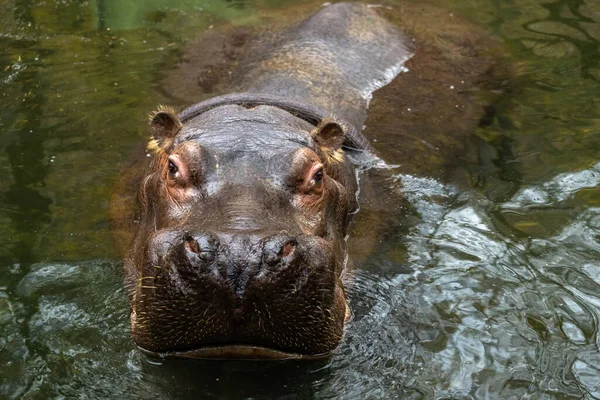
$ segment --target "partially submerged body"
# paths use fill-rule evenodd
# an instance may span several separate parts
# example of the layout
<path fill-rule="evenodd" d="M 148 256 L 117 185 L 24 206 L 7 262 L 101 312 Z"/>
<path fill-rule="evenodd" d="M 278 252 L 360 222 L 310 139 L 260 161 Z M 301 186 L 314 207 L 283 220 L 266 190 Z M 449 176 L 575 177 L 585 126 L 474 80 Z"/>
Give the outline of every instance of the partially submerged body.
<path fill-rule="evenodd" d="M 341 279 L 347 259 L 347 241 L 349 223 L 357 208 L 357 179 L 353 161 L 373 149 L 361 133 L 373 91 L 392 81 L 412 55 L 412 42 L 367 5 L 341 3 L 323 8 L 319 13 L 279 36 L 265 52 L 251 51 L 238 66 L 225 90 L 243 92 L 210 100 L 188 108 L 178 116 L 168 109 L 161 109 L 152 117 L 152 157 L 141 184 L 138 229 L 125 261 L 126 282 L 131 294 L 133 339 L 144 351 L 165 356 L 260 358 L 313 358 L 329 354 L 342 338 L 344 322 L 349 314 Z"/>

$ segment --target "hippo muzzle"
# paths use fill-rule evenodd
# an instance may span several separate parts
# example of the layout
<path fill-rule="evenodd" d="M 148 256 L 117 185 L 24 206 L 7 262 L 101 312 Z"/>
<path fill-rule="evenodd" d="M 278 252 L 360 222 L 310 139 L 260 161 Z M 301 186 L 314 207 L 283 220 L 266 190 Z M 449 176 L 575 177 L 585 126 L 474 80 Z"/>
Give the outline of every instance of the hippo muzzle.
<path fill-rule="evenodd" d="M 135 340 L 141 348 L 150 352 L 193 357 L 223 356 L 284 358 L 326 355 L 335 347 L 342 337 L 346 309 L 344 293 L 336 275 L 331 246 L 324 239 L 312 236 L 292 236 L 282 233 L 267 236 L 235 232 L 229 233 L 184 232 L 167 230 L 156 232 L 148 242 L 147 253 L 149 262 L 145 269 L 154 273 L 144 278 L 140 293 L 143 300 L 136 309 L 132 323 Z"/>

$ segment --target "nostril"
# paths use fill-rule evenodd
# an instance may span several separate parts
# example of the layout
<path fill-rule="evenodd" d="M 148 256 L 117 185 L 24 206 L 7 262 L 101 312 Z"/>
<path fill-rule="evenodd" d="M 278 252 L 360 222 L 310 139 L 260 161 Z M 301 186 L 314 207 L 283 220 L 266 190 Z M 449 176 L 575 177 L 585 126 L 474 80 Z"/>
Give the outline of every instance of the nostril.
<path fill-rule="evenodd" d="M 282 247 L 281 256 L 283 258 L 287 257 L 292 255 L 295 249 L 295 243 L 291 241 L 289 241 Z"/>
<path fill-rule="evenodd" d="M 200 253 L 201 250 L 199 245 L 197 241 L 193 239 L 190 238 L 186 240 L 186 248 L 193 253 Z"/>
<path fill-rule="evenodd" d="M 185 247 L 189 258 L 192 259 L 196 257 L 204 262 L 210 262 L 214 261 L 217 250 L 218 243 L 218 239 L 211 235 L 201 235 L 191 236 L 191 235 L 186 237 L 185 242 Z"/>
<path fill-rule="evenodd" d="M 289 237 L 276 237 L 272 238 L 265 243 L 263 251 L 263 262 L 270 266 L 274 266 L 278 264 L 281 260 L 292 255 L 293 255 L 296 246 L 296 242 L 294 240 L 290 240 Z"/>

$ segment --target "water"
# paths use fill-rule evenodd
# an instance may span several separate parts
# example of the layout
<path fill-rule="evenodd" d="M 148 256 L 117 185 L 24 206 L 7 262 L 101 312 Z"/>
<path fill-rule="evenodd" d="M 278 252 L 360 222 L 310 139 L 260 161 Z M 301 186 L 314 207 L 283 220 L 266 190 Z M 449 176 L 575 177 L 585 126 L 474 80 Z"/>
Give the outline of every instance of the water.
<path fill-rule="evenodd" d="M 120 266 L 109 228 L 108 199 L 120 170 L 146 136 L 146 113 L 160 103 L 186 105 L 163 87 L 189 40 L 225 25 L 256 27 L 317 6 L 263 1 L 144 1 L 129 5 L 115 1 L 6 1 L 0 19 L 0 266 L 0 398 L 405 398 L 529 398 L 533 399 L 600 398 L 600 358 L 598 328 L 600 310 L 600 111 L 597 98 L 600 76 L 600 8 L 594 0 L 440 1 L 448 18 L 464 18 L 479 24 L 501 43 L 515 74 L 510 91 L 479 93 L 481 99 L 495 97 L 493 113 L 474 129 L 476 139 L 440 169 L 413 164 L 397 156 L 384 133 L 367 131 L 385 160 L 399 168 L 375 168 L 363 173 L 362 183 L 376 188 L 373 195 L 364 187 L 363 206 L 351 240 L 353 270 L 347 274 L 347 288 L 354 316 L 342 345 L 331 359 L 317 363 L 271 362 L 158 361 L 141 355 L 129 340 L 127 298 L 121 286 Z M 437 157 L 445 153 L 424 139 L 424 149 Z M 374 220 L 380 228 L 375 240 L 364 233 Z"/>

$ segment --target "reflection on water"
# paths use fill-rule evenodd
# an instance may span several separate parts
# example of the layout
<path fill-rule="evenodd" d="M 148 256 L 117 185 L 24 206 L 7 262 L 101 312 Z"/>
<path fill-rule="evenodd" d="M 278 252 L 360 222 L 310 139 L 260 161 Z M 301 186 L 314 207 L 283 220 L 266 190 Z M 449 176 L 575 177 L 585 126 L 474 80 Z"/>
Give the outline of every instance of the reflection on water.
<path fill-rule="evenodd" d="M 597 397 L 600 383 L 597 334 L 600 302 L 598 256 L 600 248 L 598 229 L 600 209 L 592 207 L 571 211 L 571 219 L 552 236 L 540 237 L 499 234 L 490 210 L 499 209 L 498 214 L 517 212 L 526 215 L 530 206 L 542 205 L 554 221 L 553 214 L 581 193 L 598 187 L 597 165 L 588 170 L 570 174 L 562 174 L 548 182 L 523 188 L 507 202 L 495 205 L 474 195 L 450 202 L 434 220 L 425 222 L 426 226 L 435 226 L 433 232 L 424 237 L 418 232 L 413 250 L 418 256 L 424 277 L 419 285 L 427 304 L 436 310 L 440 323 L 435 336 L 422 344 L 434 353 L 424 353 L 429 366 L 419 378 L 434 382 L 435 395 L 464 396 L 470 393 L 483 397 L 491 394 L 519 398 L 531 392 L 559 398 L 567 396 L 580 397 L 582 391 Z M 429 213 L 430 205 L 420 199 L 419 211 Z M 448 378 L 439 383 L 436 375 L 441 370 Z M 443 192 L 431 185 L 441 196 Z"/>
<path fill-rule="evenodd" d="M 317 363 L 164 361 L 150 360 L 135 349 L 129 338 L 127 298 L 121 284 L 120 263 L 114 260 L 107 219 L 107 199 L 116 173 L 145 133 L 141 130 L 147 111 L 163 100 L 158 84 L 165 69 L 172 67 L 186 40 L 222 21 L 256 25 L 270 9 L 269 2 L 156 1 L 125 8 L 118 2 L 44 2 L 8 0 L 0 17 L 0 172 L 0 390 L 1 398 L 290 398 L 600 398 L 600 162 L 600 121 L 597 100 L 599 72 L 600 9 L 595 1 L 490 0 L 445 2 L 446 6 L 484 24 L 507 44 L 519 74 L 518 87 L 499 103 L 476 132 L 480 140 L 477 158 L 462 160 L 461 168 L 471 185 L 405 174 L 401 168 L 376 168 L 363 173 L 393 206 L 385 207 L 365 195 L 358 222 L 377 218 L 381 230 L 370 254 L 361 253 L 359 234 L 351 243 L 356 269 L 346 277 L 353 315 L 343 343 L 331 359 Z"/>

